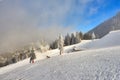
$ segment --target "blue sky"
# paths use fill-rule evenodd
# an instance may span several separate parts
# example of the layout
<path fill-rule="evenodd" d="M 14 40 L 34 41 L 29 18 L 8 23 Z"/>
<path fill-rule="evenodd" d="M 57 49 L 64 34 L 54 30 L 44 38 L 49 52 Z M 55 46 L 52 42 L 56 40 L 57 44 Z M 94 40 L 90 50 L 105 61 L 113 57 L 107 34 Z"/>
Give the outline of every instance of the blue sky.
<path fill-rule="evenodd" d="M 0 19 L 1 17 L 0 23 L 2 23 L 3 24 L 0 26 L 9 26 L 3 23 L 8 22 L 6 21 L 10 19 L 10 21 L 9 22 L 12 27 L 14 23 L 14 26 L 19 25 L 22 26 L 36 26 L 40 28 L 47 28 L 53 26 L 65 28 L 72 27 L 75 31 L 79 31 L 86 32 L 95 27 L 102 22 L 110 18 L 115 15 L 119 10 L 120 12 L 120 0 L 0 0 Z M 20 25 L 23 24 L 25 25 Z M 3 22 L 4 20 L 5 22 Z"/>
<path fill-rule="evenodd" d="M 75 24 L 76 28 L 78 31 L 80 30 L 84 32 L 86 32 L 90 30 L 98 25 L 102 22 L 103 22 L 108 19 L 114 16 L 115 14 L 116 16 L 116 13 L 120 11 L 120 0 L 87 0 L 91 2 L 89 2 L 85 4 L 85 7 L 82 11 L 82 13 L 79 13 L 79 9 L 81 6 L 82 5 L 78 2 L 75 3 L 75 9 L 78 9 L 74 11 L 75 10 L 71 11 L 71 13 L 68 17 L 68 24 Z M 78 1 L 80 0 L 75 0 Z"/>

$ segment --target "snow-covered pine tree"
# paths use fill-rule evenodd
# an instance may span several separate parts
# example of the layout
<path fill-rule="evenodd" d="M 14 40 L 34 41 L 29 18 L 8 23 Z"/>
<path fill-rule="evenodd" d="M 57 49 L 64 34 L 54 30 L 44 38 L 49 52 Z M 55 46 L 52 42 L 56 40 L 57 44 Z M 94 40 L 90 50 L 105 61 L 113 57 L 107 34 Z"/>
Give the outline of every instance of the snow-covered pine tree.
<path fill-rule="evenodd" d="M 80 39 L 82 40 L 83 38 L 83 33 L 81 32 L 79 32 Z"/>
<path fill-rule="evenodd" d="M 65 41 L 64 44 L 67 45 L 65 46 L 70 45 L 70 39 L 71 39 L 68 33 L 65 37 Z"/>
<path fill-rule="evenodd" d="M 83 39 L 86 40 L 92 39 L 92 35 L 91 35 L 87 33 L 86 32 L 83 36 Z"/>
<path fill-rule="evenodd" d="M 94 31 L 92 34 L 92 39 L 94 40 L 96 37 Z"/>
<path fill-rule="evenodd" d="M 58 47 L 60 51 L 60 55 L 63 54 L 64 48 L 63 50 L 64 44 L 64 40 L 62 35 L 59 35 L 58 43 Z"/>
<path fill-rule="evenodd" d="M 77 43 L 81 42 L 81 39 L 78 32 L 76 32 L 75 43 Z"/>
<path fill-rule="evenodd" d="M 75 37 L 73 33 L 72 32 L 71 37 L 70 45 L 75 44 Z"/>
<path fill-rule="evenodd" d="M 57 47 L 58 49 L 58 39 L 56 39 L 53 45 L 55 50 Z"/>
<path fill-rule="evenodd" d="M 56 39 L 55 41 L 50 44 L 50 48 L 53 49 L 59 48 L 58 47 L 58 40 Z"/>

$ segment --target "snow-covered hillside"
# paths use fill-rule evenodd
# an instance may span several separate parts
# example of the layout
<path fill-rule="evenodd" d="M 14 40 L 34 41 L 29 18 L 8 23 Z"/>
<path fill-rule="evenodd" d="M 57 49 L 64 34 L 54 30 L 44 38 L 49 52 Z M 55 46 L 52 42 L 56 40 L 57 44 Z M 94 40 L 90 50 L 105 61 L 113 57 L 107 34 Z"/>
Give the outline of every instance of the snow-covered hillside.
<path fill-rule="evenodd" d="M 13 70 L 6 73 L 2 74 L 2 72 L 0 72 L 0 80 L 119 80 L 120 78 L 120 47 L 114 47 L 112 48 L 106 48 L 97 50 L 93 50 L 78 52 L 70 54 L 58 56 L 43 60 L 37 61 L 36 63 L 32 64 L 27 64 L 20 67 L 16 68 Z M 16 63 L 15 66 L 18 66 Z M 1 71 L 3 70 L 1 69 L 0 69 Z M 22 63 L 21 64 L 22 66 Z"/>
<path fill-rule="evenodd" d="M 18 62 L 18 63 L 6 66 L 7 67 L 0 68 L 0 80 L 119 80 L 120 78 L 120 43 L 119 41 L 120 31 L 115 31 L 111 32 L 107 35 L 101 39 L 92 41 L 84 41 L 78 44 L 77 44 L 70 46 L 65 47 L 65 52 L 63 55 L 59 55 L 59 50 L 57 49 L 49 51 L 45 53 L 42 53 L 36 52 L 37 58 L 34 64 L 30 64 L 28 59 Z M 80 51 L 74 52 L 72 50 L 75 45 L 77 49 L 81 49 L 84 51 Z M 46 55 L 48 55 L 52 57 L 50 58 L 46 59 Z"/>
<path fill-rule="evenodd" d="M 79 45 L 79 49 L 81 46 L 81 48 L 94 49 L 103 48 L 116 46 L 120 46 L 120 36 L 119 38 L 120 34 L 120 30 L 116 30 L 118 31 L 114 31 L 108 32 L 110 33 L 103 37 L 103 38 L 91 41 L 90 42 L 85 44 L 86 45 Z"/>

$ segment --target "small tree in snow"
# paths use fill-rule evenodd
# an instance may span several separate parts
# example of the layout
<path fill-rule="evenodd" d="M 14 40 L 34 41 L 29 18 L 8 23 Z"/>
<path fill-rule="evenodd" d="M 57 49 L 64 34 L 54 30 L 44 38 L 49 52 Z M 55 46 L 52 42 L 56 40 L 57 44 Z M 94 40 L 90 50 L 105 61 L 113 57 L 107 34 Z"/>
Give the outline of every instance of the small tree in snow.
<path fill-rule="evenodd" d="M 96 37 L 94 31 L 92 34 L 92 39 L 95 39 Z"/>
<path fill-rule="evenodd" d="M 60 51 L 60 56 L 62 54 L 64 49 L 63 48 L 64 44 L 64 40 L 62 36 L 63 35 L 60 35 L 58 41 L 58 47 Z"/>

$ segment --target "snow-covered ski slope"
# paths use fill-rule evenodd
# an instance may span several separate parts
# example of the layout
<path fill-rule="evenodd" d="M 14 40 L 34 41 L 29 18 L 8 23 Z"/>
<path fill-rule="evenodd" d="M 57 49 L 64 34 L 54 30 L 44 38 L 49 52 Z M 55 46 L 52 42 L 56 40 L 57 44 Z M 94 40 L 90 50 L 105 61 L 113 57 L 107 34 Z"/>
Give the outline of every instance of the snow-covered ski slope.
<path fill-rule="evenodd" d="M 18 62 L 14 64 L 13 64 L 0 68 L 0 75 L 11 71 L 15 69 L 16 68 L 26 65 L 30 64 L 29 63 L 29 59 L 25 59 L 25 60 Z M 59 50 L 57 49 L 53 49 L 55 50 L 51 50 L 45 53 L 41 53 L 37 51 L 35 51 L 36 55 L 36 57 L 35 61 L 37 61 L 41 60 L 46 59 L 46 56 L 55 57 L 53 56 L 58 56 L 59 54 Z M 82 42 L 81 43 L 69 46 L 68 46 L 63 49 L 65 49 L 64 53 L 65 52 L 64 54 L 67 54 L 69 52 L 70 53 L 75 45 L 76 46 L 78 47 L 80 45 L 84 45 L 90 42 L 90 40 L 86 40 Z"/>
<path fill-rule="evenodd" d="M 35 63 L 34 64 L 30 64 L 29 61 L 29 59 L 24 60 L 15 64 L 9 65 L 0 69 L 0 80 L 120 80 L 120 44 L 119 39 L 120 31 L 114 31 L 112 32 L 111 32 L 107 35 L 101 39 L 92 41 L 84 41 L 81 43 L 74 45 L 65 47 L 65 52 L 63 55 L 59 56 L 59 51 L 58 49 L 49 51 L 47 53 L 41 54 L 39 52 L 35 52 L 37 53 L 37 59 Z M 74 46 L 75 46 L 78 48 L 84 48 L 87 49 L 83 51 L 71 52 L 71 51 Z M 46 54 L 47 55 L 51 56 L 51 58 L 45 59 L 46 58 Z M 88 49 L 90 50 L 87 50 Z M 67 53 L 68 52 L 70 53 Z"/>
<path fill-rule="evenodd" d="M 37 63 L 31 64 L 27 64 L 20 67 L 16 68 L 13 70 L 3 74 L 0 74 L 0 80 L 36 80 L 119 80 L 120 78 L 120 47 L 113 47 L 109 48 L 105 48 L 96 50 L 91 50 L 79 52 L 77 52 L 69 54 L 58 56 L 47 59 L 42 60 L 35 62 Z M 17 66 L 19 65 L 14 65 Z M 24 62 L 23 63 L 24 65 Z M 22 66 L 22 63 L 21 64 Z"/>
<path fill-rule="evenodd" d="M 116 30 L 118 31 L 112 31 L 108 33 L 110 34 L 108 34 L 102 38 L 101 39 L 93 40 L 90 42 L 84 45 L 83 45 L 79 47 L 83 47 L 89 49 L 93 49 L 98 48 L 96 49 L 100 48 L 111 47 L 116 46 L 120 46 L 120 30 Z"/>

